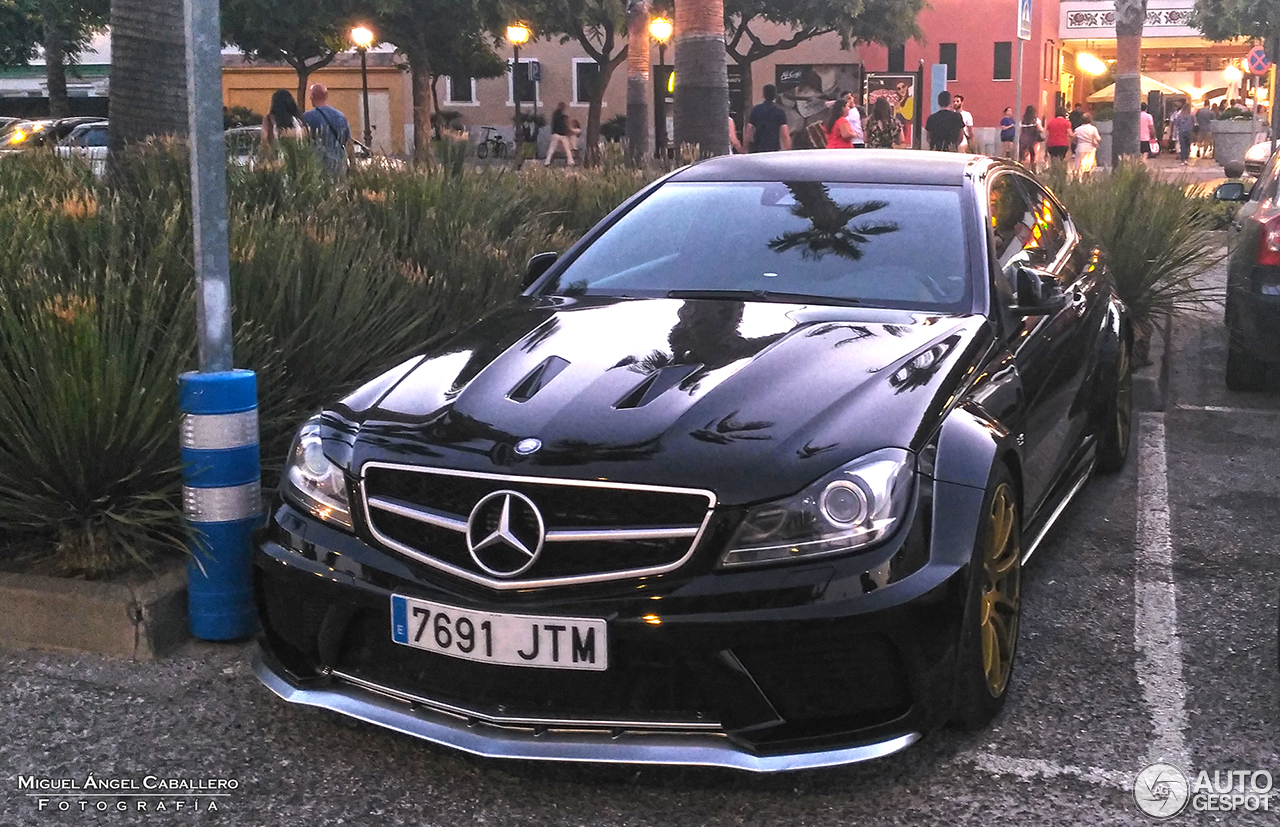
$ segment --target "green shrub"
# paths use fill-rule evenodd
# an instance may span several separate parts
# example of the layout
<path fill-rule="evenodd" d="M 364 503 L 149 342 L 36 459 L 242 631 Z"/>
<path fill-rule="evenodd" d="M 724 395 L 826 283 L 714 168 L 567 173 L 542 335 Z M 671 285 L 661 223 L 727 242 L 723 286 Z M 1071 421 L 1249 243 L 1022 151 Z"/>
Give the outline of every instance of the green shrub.
<path fill-rule="evenodd" d="M 44 563 L 63 573 L 102 577 L 161 551 L 185 547 L 177 434 L 176 376 L 196 363 L 187 154 L 180 144 L 155 141 L 114 159 L 113 186 L 51 156 L 33 153 L 0 159 L 0 420 L 0 547 L 39 549 Z M 422 349 L 430 338 L 459 327 L 516 295 L 524 262 L 533 252 L 562 249 L 657 173 L 616 167 L 572 174 L 538 168 L 469 170 L 461 163 L 441 172 L 360 170 L 341 183 L 325 177 L 309 146 L 291 143 L 269 162 L 228 170 L 235 363 L 258 372 L 264 486 L 274 485 L 295 426 L 320 405 Z"/>
<path fill-rule="evenodd" d="M 1127 161 L 1110 173 L 1097 172 L 1083 177 L 1071 176 L 1062 165 L 1051 166 L 1046 178 L 1071 215 L 1087 243 L 1102 249 L 1118 294 L 1127 305 L 1140 334 L 1149 334 L 1158 319 L 1203 306 L 1208 290 L 1196 285 L 1196 278 L 1221 258 L 1221 243 L 1212 233 L 1216 222 L 1204 196 L 1189 196 L 1186 186 L 1162 179 L 1142 161 Z"/>

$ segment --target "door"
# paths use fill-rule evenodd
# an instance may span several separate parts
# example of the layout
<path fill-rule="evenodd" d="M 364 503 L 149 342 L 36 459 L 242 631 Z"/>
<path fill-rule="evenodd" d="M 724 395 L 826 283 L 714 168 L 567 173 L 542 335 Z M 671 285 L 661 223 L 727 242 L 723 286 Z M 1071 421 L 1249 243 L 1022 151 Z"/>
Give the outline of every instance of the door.
<path fill-rule="evenodd" d="M 372 148 L 375 153 L 388 154 L 392 153 L 392 133 L 389 92 L 369 90 L 369 121 L 372 128 Z M 354 136 L 360 141 L 364 141 L 364 115 L 362 105 L 360 111 L 360 130 L 358 135 Z"/>

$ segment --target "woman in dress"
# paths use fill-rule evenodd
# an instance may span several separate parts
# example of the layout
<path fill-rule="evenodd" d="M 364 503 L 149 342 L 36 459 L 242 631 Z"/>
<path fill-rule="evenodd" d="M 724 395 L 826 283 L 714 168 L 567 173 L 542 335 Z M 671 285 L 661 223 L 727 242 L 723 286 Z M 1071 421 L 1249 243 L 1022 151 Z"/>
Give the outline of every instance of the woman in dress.
<path fill-rule="evenodd" d="M 880 97 L 875 102 L 872 108 L 871 116 L 864 125 L 865 129 L 867 146 L 871 148 L 893 148 L 900 138 L 901 127 L 897 120 L 887 97 Z"/>
<path fill-rule="evenodd" d="M 847 98 L 837 98 L 830 108 L 825 125 L 825 131 L 827 140 L 826 147 L 830 149 L 854 148 L 854 136 L 852 127 L 847 118 L 849 107 Z"/>
<path fill-rule="evenodd" d="M 284 138 L 290 138 L 303 141 L 308 140 L 308 133 L 294 97 L 288 90 L 280 89 L 273 94 L 269 111 L 264 119 L 262 127 L 262 143 L 265 150 L 275 146 L 277 141 Z"/>
<path fill-rule="evenodd" d="M 1019 145 L 1020 155 L 1020 161 L 1030 167 L 1034 168 L 1037 160 L 1037 149 L 1042 140 L 1042 131 L 1043 127 L 1034 106 L 1028 105 L 1025 110 L 1021 123 L 1021 132 Z"/>
<path fill-rule="evenodd" d="M 1075 157 L 1078 173 L 1085 174 L 1092 172 L 1096 165 L 1096 153 L 1101 140 L 1101 134 L 1093 122 L 1090 114 L 1084 113 L 1081 126 L 1076 129 L 1074 133 L 1076 144 Z"/>

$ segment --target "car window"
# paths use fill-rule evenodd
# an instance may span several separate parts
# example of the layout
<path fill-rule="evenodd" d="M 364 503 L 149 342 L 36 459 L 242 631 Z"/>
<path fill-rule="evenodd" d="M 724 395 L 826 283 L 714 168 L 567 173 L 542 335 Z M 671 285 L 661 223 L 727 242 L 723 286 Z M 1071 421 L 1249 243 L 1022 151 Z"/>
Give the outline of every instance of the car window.
<path fill-rule="evenodd" d="M 107 129 L 103 127 L 95 127 L 88 130 L 84 136 L 82 145 L 86 147 L 107 147 Z"/>
<path fill-rule="evenodd" d="M 968 307 L 970 290 L 960 188 L 956 187 L 922 187 L 793 181 L 789 182 L 677 182 L 664 185 L 642 201 L 586 248 L 544 289 L 547 293 L 657 297 L 674 291 L 769 292 L 893 307 L 957 312 Z"/>
<path fill-rule="evenodd" d="M 1036 223 L 1035 213 L 1027 196 L 1014 175 L 1006 174 L 996 177 L 991 183 L 988 193 L 990 218 L 996 262 L 1011 294 L 1016 291 L 1016 271 L 1018 266 L 1045 264 L 1045 252 L 1038 245 L 1033 233 Z"/>
<path fill-rule="evenodd" d="M 1277 152 L 1271 160 L 1267 168 L 1254 185 L 1250 194 L 1250 200 L 1257 202 L 1269 199 L 1273 200 L 1277 199 L 1277 183 L 1280 178 L 1280 152 Z"/>

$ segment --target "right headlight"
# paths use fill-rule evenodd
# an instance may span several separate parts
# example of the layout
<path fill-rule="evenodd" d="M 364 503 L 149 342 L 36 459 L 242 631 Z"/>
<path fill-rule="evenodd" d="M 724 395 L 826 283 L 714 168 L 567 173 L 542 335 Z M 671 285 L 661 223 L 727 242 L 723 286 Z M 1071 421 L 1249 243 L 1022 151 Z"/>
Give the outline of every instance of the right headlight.
<path fill-rule="evenodd" d="M 902 521 L 909 505 L 915 478 L 915 456 L 904 449 L 888 448 L 870 453 L 840 468 L 793 496 L 754 507 L 748 513 L 734 534 L 720 562 L 722 567 L 807 559 L 851 552 L 869 547 L 889 537 Z"/>
<path fill-rule="evenodd" d="M 284 496 L 319 519 L 337 524 L 347 529 L 353 528 L 343 469 L 324 455 L 320 421 L 318 414 L 303 424 L 296 435 L 291 448 L 281 488 Z"/>

